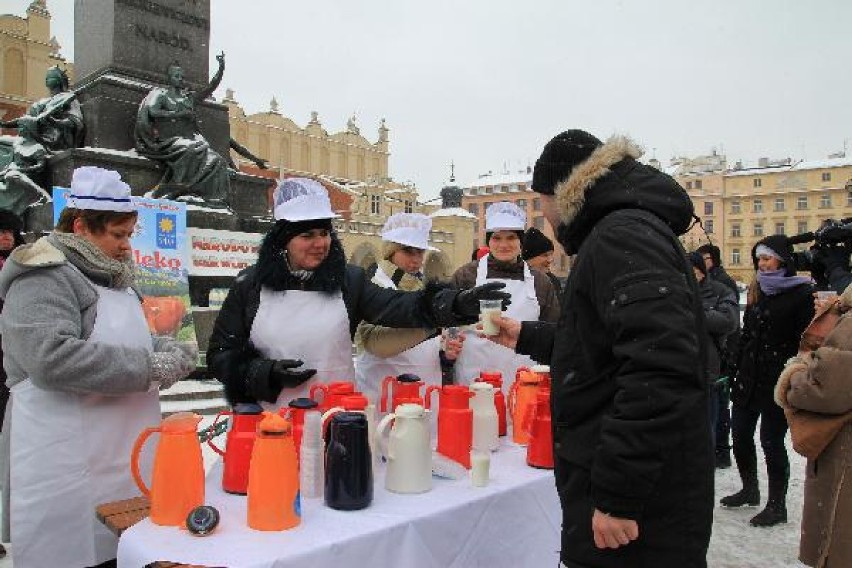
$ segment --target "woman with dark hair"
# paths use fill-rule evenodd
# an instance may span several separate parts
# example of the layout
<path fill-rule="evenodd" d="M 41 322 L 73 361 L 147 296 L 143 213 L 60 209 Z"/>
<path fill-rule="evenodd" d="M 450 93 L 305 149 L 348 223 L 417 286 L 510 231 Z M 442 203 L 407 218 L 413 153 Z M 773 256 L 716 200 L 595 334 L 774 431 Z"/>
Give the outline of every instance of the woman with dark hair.
<path fill-rule="evenodd" d="M 408 292 L 381 287 L 371 282 L 362 269 L 346 264 L 343 248 L 332 226 L 332 219 L 339 217 L 332 209 L 326 189 L 313 179 L 291 178 L 281 182 L 273 195 L 275 224 L 262 243 L 257 264 L 239 273 L 223 304 L 210 339 L 206 360 L 214 375 L 224 384 L 229 403 L 258 402 L 273 408 L 284 406 L 294 398 L 306 396 L 311 385 L 319 381 L 356 380 L 352 352 L 352 339 L 361 320 L 388 327 L 429 329 L 475 322 L 479 314 L 479 299 L 505 299 L 508 295 L 498 291 L 503 285 L 495 284 L 462 291 L 429 283 L 422 291 Z"/>
<path fill-rule="evenodd" d="M 131 448 L 140 431 L 161 421 L 158 388 L 167 388 L 194 370 L 196 358 L 169 338 L 151 338 L 135 285 L 130 240 L 138 217 L 129 190 L 117 172 L 84 166 L 74 171 L 67 208 L 62 212 L 55 232 L 13 252 L 0 273 L 0 297 L 5 301 L 2 321 L 3 357 L 12 396 L 6 414 L 4 441 L 9 442 L 10 486 L 10 512 L 13 563 L 18 566 L 61 566 L 69 568 L 116 565 L 117 539 L 93 514 L 96 505 L 136 496 L 139 492 L 128 473 Z M 144 453 L 143 469 L 150 470 L 152 454 Z"/>
<path fill-rule="evenodd" d="M 759 420 L 761 445 L 765 455 L 769 493 L 765 508 L 749 521 L 754 526 L 770 526 L 787 521 L 786 499 L 789 477 L 789 462 L 785 445 L 785 437 L 788 426 L 782 409 L 775 404 L 773 396 L 777 380 L 787 360 L 797 352 L 801 335 L 814 315 L 811 278 L 796 276 L 793 260 L 793 251 L 788 239 L 782 235 L 774 235 L 759 241 L 751 251 L 757 276 L 750 286 L 738 354 L 736 358 L 736 373 L 731 391 L 733 451 L 743 486 L 741 490 L 720 500 L 725 507 L 757 506 L 760 502 L 754 434 Z"/>

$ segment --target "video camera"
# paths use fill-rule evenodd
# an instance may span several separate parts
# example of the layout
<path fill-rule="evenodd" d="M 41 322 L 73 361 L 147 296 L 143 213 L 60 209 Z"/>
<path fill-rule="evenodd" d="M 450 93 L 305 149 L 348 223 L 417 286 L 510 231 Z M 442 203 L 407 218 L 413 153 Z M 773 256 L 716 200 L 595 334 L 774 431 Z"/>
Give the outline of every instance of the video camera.
<path fill-rule="evenodd" d="M 817 230 L 789 237 L 790 244 L 794 245 L 814 241 L 814 244 L 807 250 L 793 253 L 795 267 L 797 271 L 810 271 L 818 282 L 825 279 L 824 271 L 825 269 L 820 260 L 820 253 L 827 250 L 842 247 L 846 253 L 847 259 L 852 251 L 852 217 L 838 220 L 832 219 L 826 219 Z"/>

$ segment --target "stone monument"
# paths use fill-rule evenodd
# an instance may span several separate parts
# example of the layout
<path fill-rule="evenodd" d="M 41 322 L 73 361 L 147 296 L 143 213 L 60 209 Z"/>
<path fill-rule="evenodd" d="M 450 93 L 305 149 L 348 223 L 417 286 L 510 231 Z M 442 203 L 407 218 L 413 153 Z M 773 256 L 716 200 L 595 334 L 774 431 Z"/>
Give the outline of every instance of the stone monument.
<path fill-rule="evenodd" d="M 228 167 L 229 151 L 234 145 L 230 135 L 227 107 L 208 98 L 224 72 L 224 54 L 220 60 L 220 69 L 213 81 L 209 81 L 210 0 L 75 0 L 75 73 L 78 79 L 71 88 L 82 111 L 84 134 L 80 147 L 50 155 L 43 187 L 68 187 L 74 169 L 85 164 L 118 170 L 136 195 L 154 194 L 174 197 L 192 193 L 204 201 L 188 207 L 187 220 L 189 227 L 261 233 L 273 225 L 268 200 L 269 179 L 238 172 Z M 164 123 L 155 137 L 161 142 L 171 134 L 181 139 L 171 141 L 183 143 L 185 138 L 193 138 L 201 163 L 214 169 L 215 195 L 204 194 L 207 184 L 186 184 L 186 178 L 174 180 L 174 164 L 158 158 L 156 145 L 137 144 L 137 120 L 144 100 L 149 110 L 157 104 L 149 95 L 165 92 L 178 97 L 191 97 L 191 112 L 181 115 L 187 121 L 173 124 L 176 131 L 169 133 Z M 190 296 L 194 306 L 207 306 L 209 289 L 230 286 L 231 276 L 190 276 Z M 28 230 L 38 232 L 52 228 L 52 204 L 28 208 L 26 221 Z M 202 325 L 196 318 L 196 329 L 201 349 L 205 348 L 211 322 Z"/>

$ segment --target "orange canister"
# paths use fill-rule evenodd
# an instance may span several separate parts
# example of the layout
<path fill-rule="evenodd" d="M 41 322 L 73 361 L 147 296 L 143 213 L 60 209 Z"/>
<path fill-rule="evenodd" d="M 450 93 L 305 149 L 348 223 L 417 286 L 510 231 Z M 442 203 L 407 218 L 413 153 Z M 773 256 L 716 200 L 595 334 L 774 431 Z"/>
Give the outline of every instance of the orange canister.
<path fill-rule="evenodd" d="M 299 526 L 301 519 L 301 513 L 297 459 L 292 434 L 291 423 L 277 414 L 265 411 L 259 425 L 252 453 L 249 474 L 247 513 L 247 523 L 250 528 L 262 531 L 280 531 Z"/>

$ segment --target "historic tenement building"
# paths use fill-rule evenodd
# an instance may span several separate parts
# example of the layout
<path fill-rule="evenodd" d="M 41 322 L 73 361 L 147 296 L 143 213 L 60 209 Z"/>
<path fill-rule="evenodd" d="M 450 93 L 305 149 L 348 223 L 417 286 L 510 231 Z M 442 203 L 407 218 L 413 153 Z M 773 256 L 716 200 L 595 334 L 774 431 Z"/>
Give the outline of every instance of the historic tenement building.
<path fill-rule="evenodd" d="M 67 70 L 73 78 L 73 68 L 60 54 L 60 45 L 51 34 L 51 17 L 45 0 L 34 0 L 27 9 L 25 17 L 8 14 L 0 14 L 0 120 L 8 120 L 23 114 L 32 103 L 46 95 L 45 75 L 48 68 L 57 65 Z M 5 134 L 15 134 L 9 131 Z"/>

